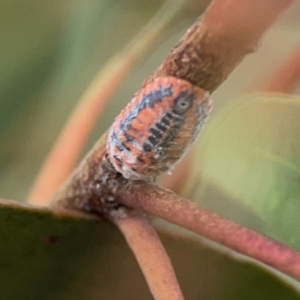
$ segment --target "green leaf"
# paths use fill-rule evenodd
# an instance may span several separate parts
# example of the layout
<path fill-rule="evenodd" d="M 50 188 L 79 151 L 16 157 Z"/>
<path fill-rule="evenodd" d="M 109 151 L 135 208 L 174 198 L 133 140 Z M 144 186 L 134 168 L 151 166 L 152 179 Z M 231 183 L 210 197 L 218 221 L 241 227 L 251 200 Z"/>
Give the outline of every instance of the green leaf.
<path fill-rule="evenodd" d="M 300 237 L 298 233 L 300 226 L 300 121 L 300 99 L 280 95 L 257 95 L 243 97 L 232 103 L 209 123 L 201 140 L 197 157 L 197 163 L 194 172 L 194 187 L 199 180 L 199 173 L 201 177 L 202 185 L 198 185 L 197 190 L 194 194 L 204 193 L 212 185 L 228 197 L 245 205 L 264 221 L 274 235 L 282 241 L 300 249 Z"/>
<path fill-rule="evenodd" d="M 0 292 L 1 300 L 33 300 L 37 299 L 82 300 L 87 299 L 91 300 L 108 299 L 114 300 L 139 299 L 152 299 L 143 277 L 135 260 L 124 239 L 114 226 L 107 222 L 84 218 L 65 213 L 25 206 L 12 202 L 0 200 L 0 279 L 1 287 Z M 194 235 L 183 233 L 177 236 L 169 230 L 163 230 L 160 234 L 172 260 L 186 299 L 234 300 L 251 299 L 282 299 L 289 300 L 300 299 L 300 292 L 267 270 L 248 261 L 236 260 L 214 248 L 209 247 Z"/>

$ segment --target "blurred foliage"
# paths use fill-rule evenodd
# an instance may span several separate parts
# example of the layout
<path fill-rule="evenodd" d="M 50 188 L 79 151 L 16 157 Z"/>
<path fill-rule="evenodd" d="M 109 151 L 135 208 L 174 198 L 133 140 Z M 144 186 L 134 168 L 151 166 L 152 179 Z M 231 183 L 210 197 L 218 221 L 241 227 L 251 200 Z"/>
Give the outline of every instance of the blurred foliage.
<path fill-rule="evenodd" d="M 60 300 L 109 299 L 113 300 L 152 299 L 140 270 L 133 256 L 120 232 L 110 224 L 104 222 L 67 216 L 60 213 L 53 213 L 47 210 L 38 210 L 0 202 L 0 239 L 5 242 L 0 244 L 0 278 L 1 286 L 0 295 L 3 300 L 20 300 L 55 299 Z M 226 254 L 222 254 L 207 245 L 196 236 L 177 236 L 167 231 L 160 231 L 160 234 L 172 261 L 187 300 L 192 299 L 228 300 L 265 299 L 271 296 L 275 300 L 300 300 L 300 296 L 296 290 L 264 269 L 250 262 L 234 261 Z"/>
<path fill-rule="evenodd" d="M 162 1 L 132 0 L 106 0 L 26 1 L 0 1 L 0 143 L 0 185 L 1 197 L 23 201 L 40 167 L 72 109 L 97 72 L 111 55 L 124 48 L 161 6 Z M 30 210 L 4 204 L 0 210 L 0 239 L 6 242 L 0 243 L 0 298 L 5 300 L 22 299 L 128 299 L 151 299 L 137 265 L 119 233 L 109 224 L 87 220 L 59 216 L 46 211 Z M 187 191 L 189 195 L 206 206 L 243 224 L 280 238 L 296 246 L 298 242 L 295 229 L 298 223 L 296 196 L 286 205 L 283 193 L 291 188 L 286 184 L 277 203 L 261 203 L 263 195 L 250 194 L 255 187 L 251 184 L 242 187 L 240 173 L 234 173 L 223 181 L 222 177 L 228 174 L 215 165 L 214 157 L 219 159 L 227 154 L 228 160 L 237 157 L 233 152 L 235 147 L 249 142 L 242 130 L 250 130 L 254 138 L 266 127 L 263 115 L 260 123 L 255 121 L 257 114 L 254 100 L 251 119 L 232 114 L 229 131 L 223 132 L 223 119 L 232 113 L 224 105 L 254 83 L 254 89 L 259 87 L 281 63 L 299 41 L 299 5 L 294 7 L 268 32 L 257 53 L 248 57 L 213 95 L 215 106 L 210 122 L 199 141 L 201 152 L 197 158 L 192 178 L 197 187 L 205 175 L 209 179 L 204 190 L 191 189 Z M 250 262 L 236 260 L 214 248 L 210 248 L 199 239 L 164 233 L 164 241 L 173 261 L 187 299 L 266 299 L 299 299 L 299 293 L 272 274 Z M 139 63 L 127 77 L 114 96 L 103 118 L 99 122 L 85 152 L 98 139 L 148 75 L 155 70 L 165 56 L 195 19 L 208 1 L 199 2 L 189 1 L 187 7 L 180 14 L 146 59 Z M 266 156 L 263 164 L 268 165 L 268 181 L 274 179 L 270 189 L 283 181 L 287 184 L 292 177 L 294 185 L 298 178 L 290 176 L 286 168 L 282 174 L 279 165 L 271 165 Z M 211 141 L 209 135 L 216 125 L 219 133 L 229 138 Z M 275 109 L 281 123 L 286 116 L 288 105 Z M 234 171 L 234 164 L 224 159 L 222 167 Z M 252 179 L 245 178 L 245 182 L 253 183 L 260 176 L 253 173 Z M 293 130 L 286 141 L 291 142 L 297 132 Z M 278 145 L 284 146 L 284 141 L 274 134 Z M 238 189 L 232 190 L 232 184 L 239 181 Z M 298 124 L 296 116 L 288 121 Z M 235 122 L 242 122 L 243 126 L 234 126 Z M 261 137 L 267 138 L 268 130 Z M 298 110 L 291 108 L 295 116 Z M 274 144 L 270 143 L 270 152 Z M 202 161 L 208 155 L 210 159 Z M 264 171 L 263 167 L 256 172 Z"/>
<path fill-rule="evenodd" d="M 194 176 L 190 176 L 194 187 L 191 197 L 200 199 L 200 194 L 204 198 L 208 197 L 206 193 L 207 186 L 213 185 L 216 190 L 221 190 L 222 194 L 245 205 L 256 213 L 266 224 L 274 235 L 282 241 L 300 250 L 300 242 L 298 232 L 300 225 L 299 219 L 300 205 L 300 166 L 299 162 L 300 152 L 300 99 L 296 97 L 290 97 L 282 95 L 257 95 L 250 97 L 242 97 L 231 103 L 209 125 L 202 139 L 202 143 L 199 148 Z"/>
<path fill-rule="evenodd" d="M 3 53 L 0 57 L 1 71 L 0 80 L 0 137 L 2 146 L 0 152 L 0 168 L 1 172 L 0 185 L 1 195 L 8 198 L 23 200 L 26 196 L 27 191 L 52 144 L 55 140 L 70 112 L 99 69 L 112 54 L 125 46 L 149 20 L 161 5 L 161 1 L 139 1 L 140 5 L 136 5 L 135 1 L 65 1 L 61 3 L 57 1 L 47 1 L 42 3 L 38 1 L 10 2 L 0 2 L 0 18 L 1 22 L 0 33 L 1 40 L 5 47 L 0 47 Z M 101 127 L 101 133 L 107 128 Z"/>

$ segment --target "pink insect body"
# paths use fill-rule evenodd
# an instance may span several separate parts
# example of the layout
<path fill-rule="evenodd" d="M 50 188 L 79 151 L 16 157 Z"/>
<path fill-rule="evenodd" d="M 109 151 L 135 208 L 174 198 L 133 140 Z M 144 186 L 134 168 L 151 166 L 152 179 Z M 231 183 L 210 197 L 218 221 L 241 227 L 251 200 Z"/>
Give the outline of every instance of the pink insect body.
<path fill-rule="evenodd" d="M 115 120 L 109 132 L 107 146 L 108 158 L 116 170 L 122 174 L 125 178 L 133 180 L 153 180 L 159 175 L 171 170 L 195 140 L 199 132 L 207 120 L 208 115 L 211 110 L 212 103 L 208 93 L 201 89 L 184 80 L 173 77 L 164 77 L 156 79 L 137 93 L 131 101 Z"/>

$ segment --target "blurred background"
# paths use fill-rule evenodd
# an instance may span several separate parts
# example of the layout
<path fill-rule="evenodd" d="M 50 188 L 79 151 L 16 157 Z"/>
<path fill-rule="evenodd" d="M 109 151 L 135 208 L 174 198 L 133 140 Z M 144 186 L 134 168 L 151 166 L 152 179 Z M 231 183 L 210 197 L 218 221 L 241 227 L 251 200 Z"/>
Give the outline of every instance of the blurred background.
<path fill-rule="evenodd" d="M 157 0 L 150 1 L 144 0 L 90 0 L 86 1 L 74 0 L 58 1 L 15 0 L 0 2 L 0 146 L 0 185 L 1 197 L 23 201 L 37 173 L 72 109 L 103 65 L 113 54 L 120 51 L 128 44 L 159 9 L 164 2 Z M 250 86 L 258 88 L 289 54 L 299 42 L 300 20 L 300 5 L 296 4 L 284 14 L 278 22 L 267 34 L 255 54 L 248 56 L 245 60 L 229 78 L 214 94 L 214 116 L 223 106 Z M 177 15 L 158 40 L 127 76 L 113 97 L 105 115 L 99 121 L 84 152 L 86 152 L 108 127 L 121 108 L 127 103 L 146 77 L 156 69 L 165 56 L 210 1 L 187 1 L 187 5 Z"/>
<path fill-rule="evenodd" d="M 158 0 L 67 0 L 63 1 L 55 0 L 2 0 L 0 7 L 0 197 L 24 202 L 38 172 L 72 110 L 98 72 L 113 55 L 123 50 L 136 36 L 162 6 L 166 2 Z M 37 211 L 28 217 L 24 212 L 12 211 L 5 220 L 5 208 L 1 212 L 3 244 L 1 250 L 1 284 L 7 286 L 7 299 L 20 299 L 20 292 L 25 299 L 99 299 L 108 295 L 113 299 L 139 299 L 140 289 L 151 298 L 132 255 L 117 231 L 107 223 L 97 227 L 84 221 L 58 219 L 52 216 L 36 217 Z M 201 238 L 187 236 L 186 232 L 182 235 L 162 234 L 186 294 L 192 299 L 266 299 L 265 294 L 275 299 L 299 299 L 299 294 L 264 269 L 229 252 L 220 251 L 219 246 L 209 244 Z M 247 91 L 258 91 L 300 43 L 300 2 L 296 2 L 267 33 L 255 53 L 248 56 L 213 95 L 214 107 L 210 122 L 214 122 L 239 97 Z M 139 88 L 146 77 L 156 69 L 167 54 L 210 2 L 189 0 L 175 16 L 156 41 L 128 74 L 113 96 L 104 114 L 100 119 L 81 156 L 83 156 L 109 126 L 115 117 Z M 296 201 L 291 203 L 290 211 L 295 211 L 296 218 L 281 214 L 283 206 L 278 205 L 274 210 L 260 211 L 256 214 L 245 208 L 248 198 L 240 196 L 241 204 L 218 184 L 206 187 L 202 199 L 197 170 L 198 161 L 193 166 L 195 177 L 192 188 L 187 193 L 189 198 L 201 201 L 202 205 L 262 232 L 280 236 L 283 222 L 288 220 L 282 240 L 293 246 L 293 236 L 299 236 L 298 215 Z M 59 236 L 59 242 L 53 248 L 40 242 L 45 233 Z M 270 233 L 262 219 L 275 230 Z M 214 157 L 223 158 L 221 149 Z M 287 203 L 283 194 L 281 203 Z M 262 183 L 268 176 L 260 178 Z M 81 262 L 77 257 L 85 257 Z M 295 178 L 296 186 L 300 182 Z"/>

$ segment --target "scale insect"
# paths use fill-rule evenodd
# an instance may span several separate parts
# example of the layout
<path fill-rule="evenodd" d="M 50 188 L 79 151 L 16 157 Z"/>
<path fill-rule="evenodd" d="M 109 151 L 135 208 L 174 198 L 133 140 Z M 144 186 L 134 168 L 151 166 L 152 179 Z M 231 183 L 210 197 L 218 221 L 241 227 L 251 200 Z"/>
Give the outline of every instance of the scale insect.
<path fill-rule="evenodd" d="M 179 161 L 195 140 L 206 121 L 211 110 L 212 104 L 209 93 L 193 85 L 189 82 L 175 77 L 161 77 L 148 84 L 138 92 L 115 120 L 108 133 L 107 150 L 109 160 L 118 173 L 119 171 L 125 178 L 133 180 L 153 180 L 159 175 L 172 170 L 175 164 Z"/>

